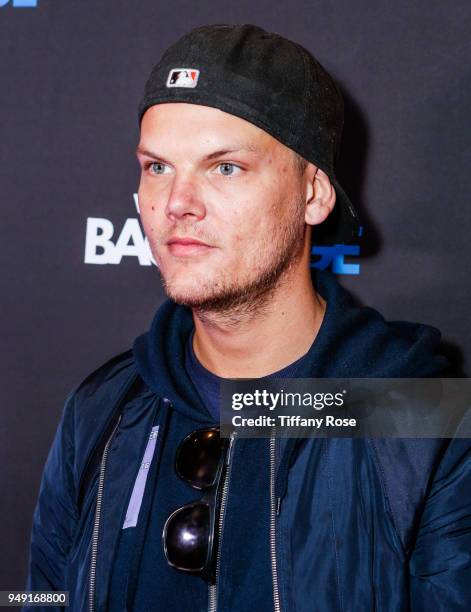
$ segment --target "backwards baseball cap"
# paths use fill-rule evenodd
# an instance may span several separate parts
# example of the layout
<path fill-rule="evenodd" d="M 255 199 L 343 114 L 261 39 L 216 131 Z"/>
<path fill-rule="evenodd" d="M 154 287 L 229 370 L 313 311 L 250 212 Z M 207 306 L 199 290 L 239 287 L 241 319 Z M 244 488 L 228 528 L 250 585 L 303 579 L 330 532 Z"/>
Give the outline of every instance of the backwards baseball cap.
<path fill-rule="evenodd" d="M 214 107 L 251 122 L 324 171 L 329 177 L 336 191 L 336 204 L 332 214 L 319 226 L 315 226 L 313 233 L 314 242 L 333 243 L 350 242 L 360 236 L 360 225 L 357 212 L 335 176 L 334 165 L 338 157 L 344 118 L 344 104 L 340 90 L 332 78 L 316 59 L 302 46 L 279 35 L 250 24 L 234 25 L 223 24 L 203 26 L 193 29 L 168 48 L 152 70 L 145 87 L 145 92 L 138 109 L 139 125 L 146 110 L 157 103 L 182 102 Z"/>

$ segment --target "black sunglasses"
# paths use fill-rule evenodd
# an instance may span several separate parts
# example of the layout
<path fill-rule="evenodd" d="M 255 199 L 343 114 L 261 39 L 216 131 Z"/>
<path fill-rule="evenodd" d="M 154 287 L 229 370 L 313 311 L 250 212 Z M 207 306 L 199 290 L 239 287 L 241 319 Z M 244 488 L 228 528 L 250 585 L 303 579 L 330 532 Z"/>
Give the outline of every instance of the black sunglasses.
<path fill-rule="evenodd" d="M 175 468 L 177 475 L 193 488 L 204 491 L 204 495 L 201 499 L 178 508 L 167 518 L 163 530 L 163 546 L 165 555 L 169 564 L 178 570 L 198 575 L 207 581 L 215 581 L 215 562 L 217 543 L 216 517 L 218 516 L 221 493 L 220 488 L 225 467 L 229 440 L 221 437 L 218 426 L 194 431 L 183 440 L 176 451 Z"/>

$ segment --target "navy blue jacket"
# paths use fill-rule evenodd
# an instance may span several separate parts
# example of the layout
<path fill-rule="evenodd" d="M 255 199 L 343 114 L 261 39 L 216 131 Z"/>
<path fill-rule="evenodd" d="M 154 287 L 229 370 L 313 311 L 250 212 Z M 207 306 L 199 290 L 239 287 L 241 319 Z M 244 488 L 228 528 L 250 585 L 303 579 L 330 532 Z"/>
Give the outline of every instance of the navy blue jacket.
<path fill-rule="evenodd" d="M 370 611 L 454 611 L 471 609 L 471 445 L 468 439 L 321 439 L 235 440 L 229 475 L 229 488 L 223 526 L 217 587 L 209 587 L 202 579 L 176 571 L 167 565 L 163 552 L 155 557 L 156 601 L 139 609 L 191 611 L 245 612 L 262 609 L 252 595 L 259 579 L 263 609 L 287 612 Z M 159 424 L 153 471 L 154 520 L 162 524 L 175 508 L 201 496 L 174 475 L 173 463 L 176 449 L 185 435 L 199 427 L 214 424 L 184 369 L 185 342 L 194 327 L 190 310 L 167 300 L 157 311 L 149 331 L 136 339 L 132 349 L 115 357 L 87 377 L 69 395 L 45 468 L 33 521 L 27 589 L 36 590 L 69 590 L 72 612 L 90 610 L 90 596 L 95 610 L 107 610 L 111 575 L 127 506 L 152 425 Z M 433 327 L 400 321 L 388 322 L 375 310 L 355 305 L 349 292 L 342 288 L 332 273 L 315 270 L 312 277 L 316 288 L 328 303 L 324 319 L 300 377 L 431 377 L 448 375 L 447 362 L 437 351 L 441 333 Z M 269 556 L 270 582 L 268 590 L 252 561 L 250 542 L 264 532 L 268 541 L 259 544 Z M 112 416 L 132 384 L 131 392 L 121 406 L 121 419 L 111 432 L 100 463 L 85 482 L 97 442 L 112 424 Z M 267 470 L 269 490 L 265 496 L 252 487 L 256 470 Z M 251 502 L 259 495 L 261 506 L 257 513 Z M 133 580 L 139 580 L 139 567 L 133 567 Z"/>

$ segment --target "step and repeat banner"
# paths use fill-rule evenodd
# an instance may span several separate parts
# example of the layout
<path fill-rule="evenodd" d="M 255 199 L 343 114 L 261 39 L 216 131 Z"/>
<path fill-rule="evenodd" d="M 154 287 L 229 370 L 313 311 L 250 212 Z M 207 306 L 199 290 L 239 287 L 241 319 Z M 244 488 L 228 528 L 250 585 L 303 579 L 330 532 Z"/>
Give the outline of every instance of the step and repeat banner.
<path fill-rule="evenodd" d="M 443 349 L 466 377 L 471 363 L 470 313 L 471 157 L 469 144 L 471 96 L 470 51 L 471 6 L 466 0 L 456 0 L 450 5 L 430 1 L 348 0 L 241 0 L 237 2 L 141 0 L 133 3 L 126 0 L 0 0 L 0 189 L 2 220 L 2 393 L 0 450 L 1 480 L 0 589 L 23 589 L 32 514 L 43 466 L 68 392 L 95 368 L 115 354 L 128 349 L 135 337 L 145 331 L 165 295 L 140 222 L 137 198 L 139 171 L 135 150 L 139 139 L 137 109 L 147 75 L 167 46 L 193 27 L 213 23 L 253 23 L 301 43 L 324 65 L 340 85 L 346 104 L 345 128 L 338 177 L 361 214 L 362 236 L 355 244 L 314 246 L 312 265 L 333 271 L 360 302 L 378 309 L 387 319 L 423 322 L 438 327 L 443 335 Z"/>

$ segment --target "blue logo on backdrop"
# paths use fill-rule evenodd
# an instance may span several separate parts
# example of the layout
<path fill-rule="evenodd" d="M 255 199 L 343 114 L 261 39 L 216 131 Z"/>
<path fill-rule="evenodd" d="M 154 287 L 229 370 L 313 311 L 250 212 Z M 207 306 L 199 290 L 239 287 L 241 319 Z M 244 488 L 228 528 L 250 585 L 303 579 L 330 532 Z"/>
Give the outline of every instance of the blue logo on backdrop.
<path fill-rule="evenodd" d="M 343 274 L 358 275 L 360 272 L 360 264 L 345 263 L 344 256 L 358 256 L 360 253 L 360 245 L 342 244 L 335 244 L 330 246 L 313 246 L 311 250 L 312 255 L 316 255 L 320 258 L 310 266 L 324 270 L 331 266 L 332 272 L 336 274 Z"/>
<path fill-rule="evenodd" d="M 38 0 L 0 0 L 0 8 L 4 7 L 9 4 L 13 6 L 13 8 L 36 8 L 38 4 Z"/>

